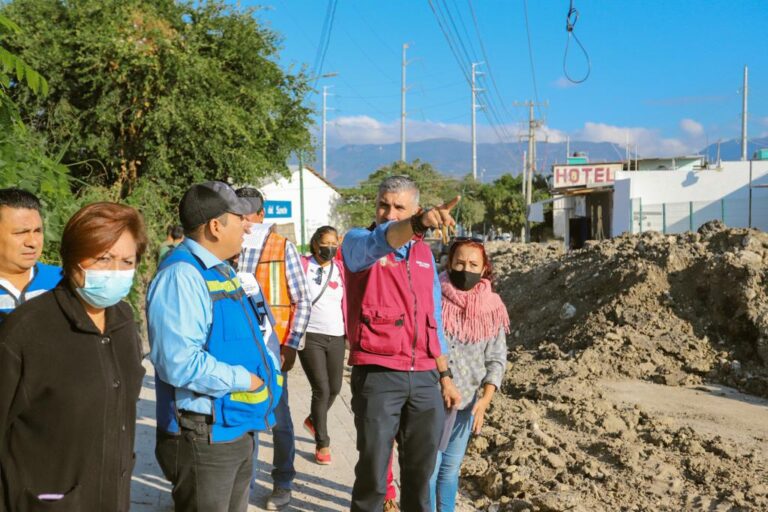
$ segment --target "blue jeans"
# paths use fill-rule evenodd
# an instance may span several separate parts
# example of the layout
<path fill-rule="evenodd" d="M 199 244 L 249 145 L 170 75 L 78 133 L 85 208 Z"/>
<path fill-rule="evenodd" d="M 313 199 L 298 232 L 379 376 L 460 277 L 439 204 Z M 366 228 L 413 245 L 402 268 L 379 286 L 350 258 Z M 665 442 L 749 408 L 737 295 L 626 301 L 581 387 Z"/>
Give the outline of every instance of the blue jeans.
<path fill-rule="evenodd" d="M 441 512 L 454 512 L 461 464 L 465 454 L 471 431 L 473 418 L 472 411 L 473 403 L 464 409 L 457 411 L 456 421 L 452 430 L 449 442 L 445 451 L 438 452 L 434 471 L 430 479 L 430 498 L 432 510 L 437 510 Z"/>
<path fill-rule="evenodd" d="M 281 397 L 275 410 L 276 423 L 272 429 L 273 439 L 273 469 L 271 474 L 274 486 L 280 488 L 291 489 L 296 473 L 294 466 L 295 452 L 295 441 L 293 425 L 289 406 L 288 379 L 288 372 L 282 372 L 283 378 L 283 389 Z"/>

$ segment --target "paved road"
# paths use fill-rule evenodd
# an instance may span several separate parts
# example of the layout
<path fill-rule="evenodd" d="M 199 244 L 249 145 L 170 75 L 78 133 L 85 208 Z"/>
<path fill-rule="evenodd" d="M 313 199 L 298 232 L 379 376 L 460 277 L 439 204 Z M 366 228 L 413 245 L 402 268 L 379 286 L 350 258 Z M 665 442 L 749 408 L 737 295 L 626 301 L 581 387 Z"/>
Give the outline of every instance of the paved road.
<path fill-rule="evenodd" d="M 349 367 L 345 371 L 345 380 L 341 392 L 329 414 L 329 433 L 331 437 L 333 462 L 330 466 L 318 466 L 314 461 L 314 441 L 301 425 L 305 417 L 309 414 L 311 389 L 298 360 L 296 366 L 290 373 L 289 382 L 290 404 L 296 432 L 296 472 L 292 503 L 285 511 L 335 512 L 349 509 L 349 500 L 354 477 L 354 466 L 357 460 L 356 439 L 350 403 L 351 395 L 348 383 Z M 164 478 L 154 458 L 155 432 L 155 404 L 154 369 L 146 359 L 144 365 L 147 371 L 140 397 L 137 414 L 136 450 L 136 464 L 132 478 L 131 510 L 138 512 L 164 512 L 173 510 L 170 484 Z M 255 462 L 257 473 L 248 511 L 261 511 L 266 496 L 271 492 L 272 486 L 271 478 L 272 442 L 270 433 L 261 433 L 258 458 Z M 395 467 L 396 483 L 399 487 L 398 472 Z M 456 510 L 473 510 L 464 506 Z"/>

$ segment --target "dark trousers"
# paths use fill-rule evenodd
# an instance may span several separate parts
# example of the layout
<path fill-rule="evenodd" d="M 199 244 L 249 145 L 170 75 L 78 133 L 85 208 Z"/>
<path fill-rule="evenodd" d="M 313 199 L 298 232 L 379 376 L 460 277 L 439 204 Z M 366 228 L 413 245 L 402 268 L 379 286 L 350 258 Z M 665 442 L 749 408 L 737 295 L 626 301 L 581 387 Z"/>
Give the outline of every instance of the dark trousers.
<path fill-rule="evenodd" d="M 397 438 L 401 476 L 401 507 L 406 512 L 430 510 L 429 479 L 434 468 L 445 412 L 436 370 L 415 372 L 395 371 L 376 366 L 355 366 L 352 371 L 351 385 L 353 410 L 357 432 L 357 448 L 360 456 L 355 468 L 355 481 L 352 493 L 352 511 L 366 511 L 381 510 L 385 499 L 388 466 L 394 439 Z"/>
<path fill-rule="evenodd" d="M 288 372 L 282 372 L 283 380 L 283 391 L 280 399 L 275 409 L 275 424 L 272 429 L 273 445 L 273 469 L 271 473 L 274 487 L 291 489 L 293 480 L 296 475 L 294 464 L 295 458 L 295 438 L 289 403 L 288 380 Z M 256 469 L 254 467 L 254 479 Z"/>
<path fill-rule="evenodd" d="M 307 332 L 305 346 L 299 353 L 300 362 L 309 381 L 312 389 L 311 410 L 311 419 L 316 432 L 315 440 L 317 448 L 324 448 L 330 446 L 330 438 L 328 434 L 327 421 L 328 412 L 340 391 L 342 382 L 345 350 L 345 336 L 333 336 L 317 333 Z"/>
<path fill-rule="evenodd" d="M 253 434 L 249 433 L 231 442 L 209 443 L 207 430 L 209 426 L 203 421 L 196 422 L 196 427 L 186 420 L 180 435 L 173 435 L 157 430 L 156 458 L 165 476 L 172 484 L 172 494 L 176 512 L 245 512 L 248 506 L 249 484 L 255 440 Z"/>

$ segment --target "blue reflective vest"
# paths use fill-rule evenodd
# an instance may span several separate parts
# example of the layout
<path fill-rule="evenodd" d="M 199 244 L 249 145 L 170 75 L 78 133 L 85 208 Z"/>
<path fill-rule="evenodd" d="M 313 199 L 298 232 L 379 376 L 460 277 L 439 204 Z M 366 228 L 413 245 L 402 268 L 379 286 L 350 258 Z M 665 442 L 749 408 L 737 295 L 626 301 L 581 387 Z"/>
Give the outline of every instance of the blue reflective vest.
<path fill-rule="evenodd" d="M 160 264 L 158 271 L 180 262 L 189 263 L 200 272 L 206 282 L 213 306 L 213 319 L 204 349 L 219 361 L 232 365 L 242 366 L 266 382 L 262 387 L 251 392 L 233 392 L 218 398 L 211 397 L 213 420 L 210 437 L 210 442 L 227 442 L 238 438 L 248 432 L 265 430 L 275 424 L 274 411 L 282 393 L 283 378 L 280 369 L 279 345 L 276 339 L 271 343 L 265 344 L 260 327 L 261 323 L 267 320 L 268 313 L 263 298 L 258 295 L 247 297 L 237 277 L 217 267 L 208 269 L 182 244 L 171 252 Z M 180 433 L 178 412 L 175 405 L 175 388 L 162 380 L 156 375 L 156 403 L 158 428 L 170 434 Z"/>
<path fill-rule="evenodd" d="M 0 284 L 0 321 L 17 307 L 23 303 L 56 287 L 62 278 L 62 271 L 60 267 L 40 263 L 36 263 L 33 278 L 22 291 L 18 299 L 4 287 Z"/>

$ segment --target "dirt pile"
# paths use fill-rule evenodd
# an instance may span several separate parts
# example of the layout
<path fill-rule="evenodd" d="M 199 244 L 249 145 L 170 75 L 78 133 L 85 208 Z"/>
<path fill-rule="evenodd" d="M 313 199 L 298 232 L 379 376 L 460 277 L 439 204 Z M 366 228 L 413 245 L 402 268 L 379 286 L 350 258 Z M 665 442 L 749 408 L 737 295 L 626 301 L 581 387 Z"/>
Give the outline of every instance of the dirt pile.
<path fill-rule="evenodd" d="M 762 398 L 768 393 L 768 235 L 754 230 L 727 229 L 713 222 L 696 233 L 673 235 L 648 233 L 589 244 L 585 249 L 563 255 L 556 246 L 499 245 L 492 248 L 498 290 L 508 307 L 514 330 L 508 338 L 510 357 L 504 383 L 489 412 L 482 434 L 472 440 L 461 474 L 477 509 L 521 511 L 600 510 L 768 510 L 768 401 L 728 392 L 704 384 L 725 384 Z M 755 415 L 756 428 L 728 417 L 731 403 L 740 416 Z M 653 407 L 669 389 L 680 390 L 675 400 Z M 724 402 L 699 410 L 716 398 Z"/>

